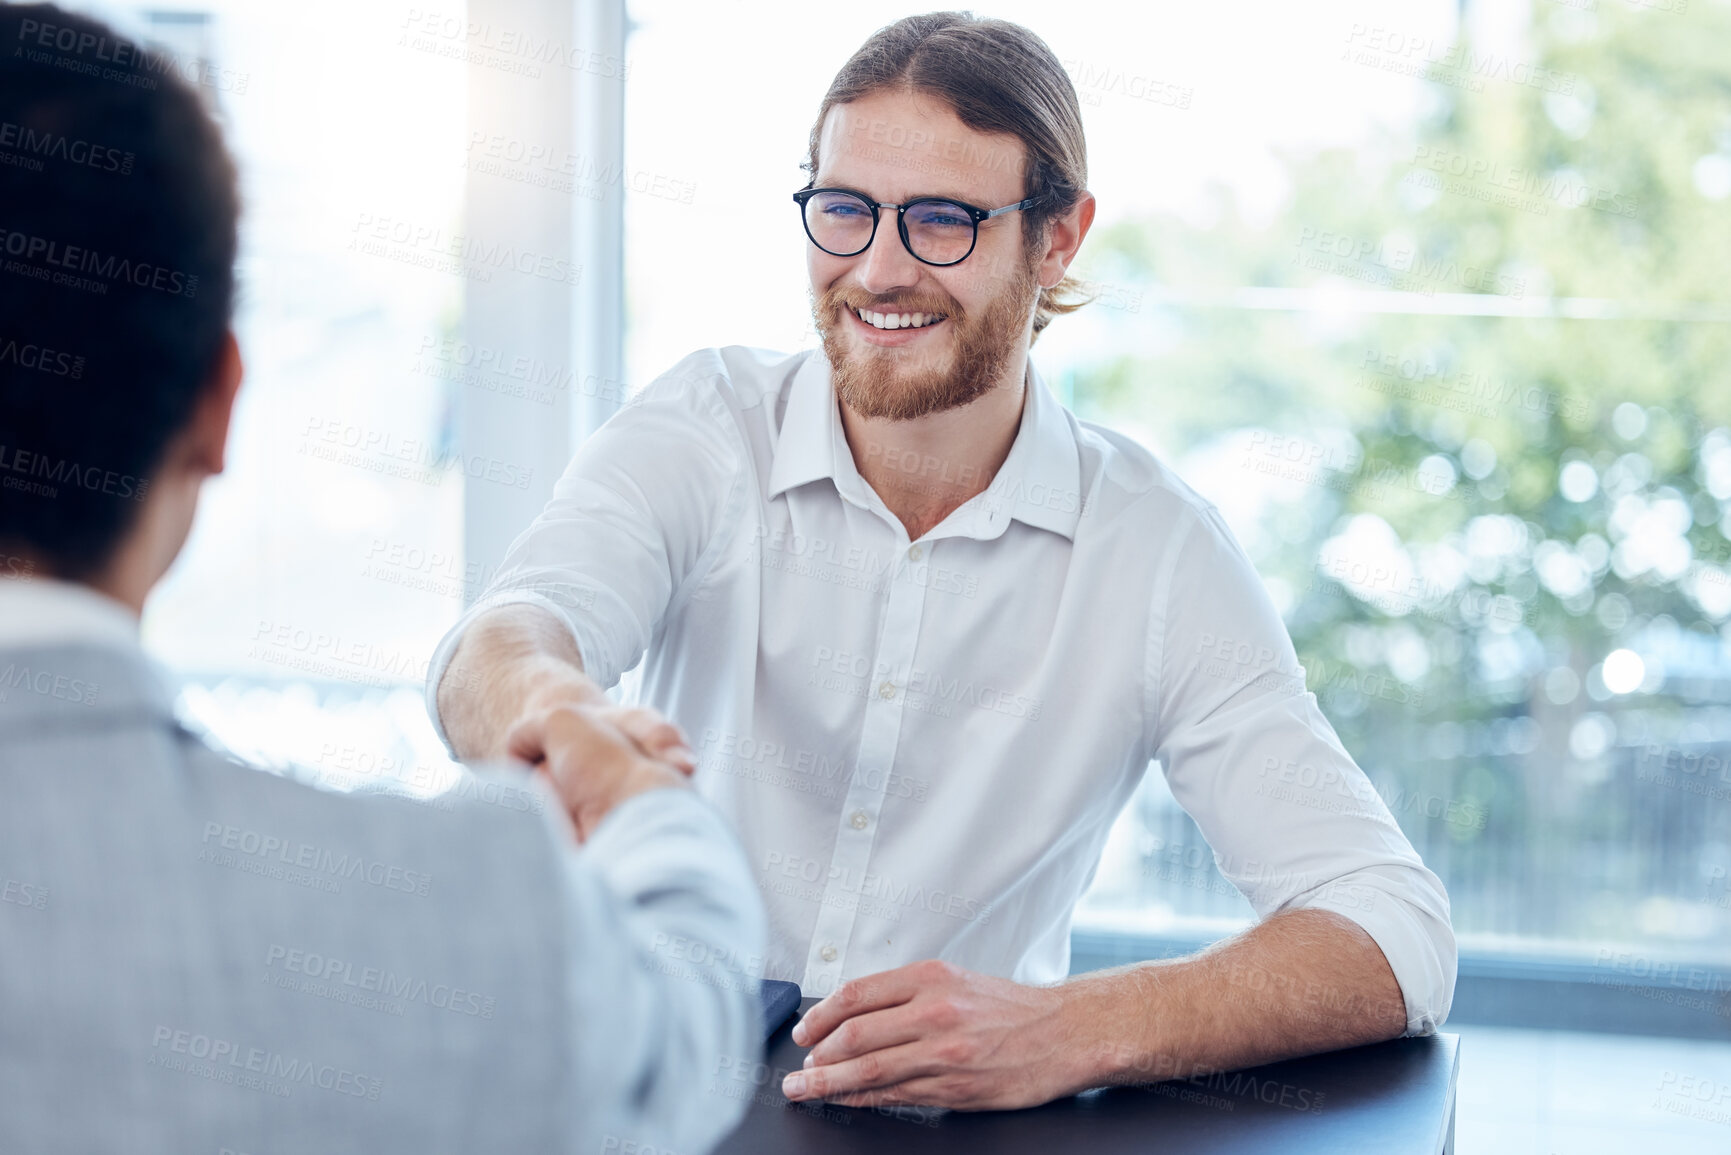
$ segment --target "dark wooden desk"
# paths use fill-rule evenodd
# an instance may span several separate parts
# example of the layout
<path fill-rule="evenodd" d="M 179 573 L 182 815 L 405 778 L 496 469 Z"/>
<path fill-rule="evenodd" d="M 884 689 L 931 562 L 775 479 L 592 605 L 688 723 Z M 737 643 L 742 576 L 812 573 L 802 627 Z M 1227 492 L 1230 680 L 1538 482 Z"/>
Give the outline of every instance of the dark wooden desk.
<path fill-rule="evenodd" d="M 1260 1153 L 1287 1155 L 1452 1155 L 1459 1036 L 1448 1034 L 1400 1040 L 1195 1080 L 1095 1091 L 1025 1111 L 972 1113 L 913 1110 L 891 1112 L 786 1102 L 779 1089 L 783 1075 L 800 1068 L 806 1050 L 791 1042 L 792 1019 L 770 1041 L 765 1063 L 753 1073 L 736 1075 L 738 1098 L 751 1097 L 751 1108 L 741 1127 L 718 1148 L 719 1155 L 822 1155 L 998 1153 L 1009 1155 L 1078 1151 L 1096 1155 L 1141 1152 L 1190 1155 Z M 817 1001 L 804 1000 L 801 1013 Z"/>

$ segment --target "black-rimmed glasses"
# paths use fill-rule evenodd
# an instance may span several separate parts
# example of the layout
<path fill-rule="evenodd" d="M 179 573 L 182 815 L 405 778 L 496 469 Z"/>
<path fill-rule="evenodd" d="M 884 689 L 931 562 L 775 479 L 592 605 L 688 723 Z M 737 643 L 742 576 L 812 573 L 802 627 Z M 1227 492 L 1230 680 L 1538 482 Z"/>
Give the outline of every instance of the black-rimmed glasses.
<path fill-rule="evenodd" d="M 864 252 L 873 242 L 882 209 L 896 209 L 899 235 L 910 254 L 923 263 L 939 267 L 953 265 L 965 259 L 976 245 L 980 222 L 1035 205 L 1041 198 L 1037 196 L 990 211 L 946 198 L 922 197 L 898 204 L 873 201 L 863 193 L 841 188 L 809 188 L 793 194 L 793 200 L 800 206 L 806 234 L 815 246 L 832 255 L 848 258 Z"/>

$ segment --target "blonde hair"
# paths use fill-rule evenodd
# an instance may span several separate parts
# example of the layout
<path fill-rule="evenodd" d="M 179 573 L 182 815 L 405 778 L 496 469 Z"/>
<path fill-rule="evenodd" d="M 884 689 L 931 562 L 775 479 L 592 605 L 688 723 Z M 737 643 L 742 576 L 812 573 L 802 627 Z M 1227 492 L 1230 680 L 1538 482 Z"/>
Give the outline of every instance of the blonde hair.
<path fill-rule="evenodd" d="M 1024 197 L 1041 197 L 1040 203 L 1023 212 L 1024 238 L 1030 250 L 1039 242 L 1050 219 L 1074 206 L 1086 187 L 1086 147 L 1077 93 L 1067 73 L 1049 47 L 1029 29 L 1007 21 L 975 17 L 969 12 L 938 12 L 904 18 L 875 32 L 840 69 L 825 95 L 810 136 L 807 171 L 815 176 L 822 128 L 830 110 L 881 90 L 902 89 L 940 97 L 966 126 L 982 133 L 1012 135 L 1025 146 Z M 1081 282 L 1067 273 L 1056 286 L 1039 290 L 1033 325 L 1035 339 L 1053 317 L 1073 312 L 1093 298 Z"/>

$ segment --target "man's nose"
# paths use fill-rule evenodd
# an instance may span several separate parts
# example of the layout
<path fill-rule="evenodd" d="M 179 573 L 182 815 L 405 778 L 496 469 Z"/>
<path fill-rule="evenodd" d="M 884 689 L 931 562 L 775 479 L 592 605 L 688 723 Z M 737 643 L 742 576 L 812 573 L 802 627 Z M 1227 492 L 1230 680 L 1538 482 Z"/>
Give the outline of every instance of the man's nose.
<path fill-rule="evenodd" d="M 921 265 L 906 248 L 899 233 L 893 210 L 886 210 L 871 244 L 857 259 L 856 280 L 868 292 L 880 295 L 911 287 L 919 280 Z"/>

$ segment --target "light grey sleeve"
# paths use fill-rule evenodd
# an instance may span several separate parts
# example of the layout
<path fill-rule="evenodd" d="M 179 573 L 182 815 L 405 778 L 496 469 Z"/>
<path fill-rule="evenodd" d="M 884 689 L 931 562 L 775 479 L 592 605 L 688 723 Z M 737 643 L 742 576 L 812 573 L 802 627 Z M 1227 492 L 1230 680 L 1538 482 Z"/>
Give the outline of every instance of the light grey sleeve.
<path fill-rule="evenodd" d="M 627 801 L 609 815 L 582 849 L 569 857 L 566 873 L 571 919 L 569 1006 L 578 1043 L 574 1091 L 577 1151 L 589 1155 L 650 1149 L 696 1155 L 708 1151 L 732 1130 L 744 1113 L 745 1101 L 720 1093 L 739 1082 L 724 1076 L 761 1058 L 762 1042 L 757 990 L 767 929 L 762 904 L 738 844 L 718 812 L 691 791 L 672 788 L 654 790 Z"/>

